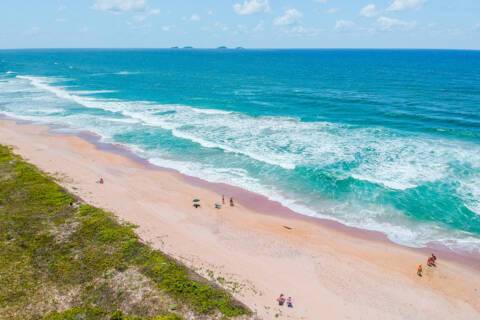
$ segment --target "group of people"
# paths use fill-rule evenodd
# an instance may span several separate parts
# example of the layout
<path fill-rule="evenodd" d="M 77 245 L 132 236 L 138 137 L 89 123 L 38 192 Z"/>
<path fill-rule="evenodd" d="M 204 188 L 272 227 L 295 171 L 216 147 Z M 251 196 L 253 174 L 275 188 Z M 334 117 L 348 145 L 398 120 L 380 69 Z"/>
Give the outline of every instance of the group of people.
<path fill-rule="evenodd" d="M 436 267 L 436 262 L 437 258 L 432 252 L 432 254 L 427 260 L 427 266 L 432 267 Z M 420 264 L 417 269 L 417 275 L 420 277 L 422 277 L 423 271 L 422 265 Z"/>
<path fill-rule="evenodd" d="M 234 204 L 233 197 L 230 197 L 229 202 L 231 207 L 234 207 Z M 225 205 L 225 197 L 226 196 L 222 195 L 222 204 Z"/>
<path fill-rule="evenodd" d="M 288 308 L 293 308 L 293 304 L 292 299 L 291 297 L 285 298 L 284 294 L 282 293 L 277 299 L 279 306 L 283 306 L 286 302 Z"/>

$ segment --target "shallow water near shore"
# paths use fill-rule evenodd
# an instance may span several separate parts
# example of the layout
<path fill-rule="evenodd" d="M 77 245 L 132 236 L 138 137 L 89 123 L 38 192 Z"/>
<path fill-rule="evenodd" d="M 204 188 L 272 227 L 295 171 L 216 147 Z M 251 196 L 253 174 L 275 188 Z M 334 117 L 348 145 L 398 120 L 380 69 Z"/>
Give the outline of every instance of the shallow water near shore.
<path fill-rule="evenodd" d="M 466 51 L 274 50 L 219 51 L 215 50 L 116 50 L 33 50 L 29 51 L 0 51 L 0 112 L 10 117 L 60 126 L 68 130 L 88 130 L 102 137 L 102 142 L 122 144 L 151 163 L 210 181 L 231 184 L 266 196 L 302 214 L 335 220 L 351 226 L 383 232 L 394 242 L 418 248 L 429 243 L 439 243 L 455 250 L 479 252 L 480 243 L 480 52 Z"/>

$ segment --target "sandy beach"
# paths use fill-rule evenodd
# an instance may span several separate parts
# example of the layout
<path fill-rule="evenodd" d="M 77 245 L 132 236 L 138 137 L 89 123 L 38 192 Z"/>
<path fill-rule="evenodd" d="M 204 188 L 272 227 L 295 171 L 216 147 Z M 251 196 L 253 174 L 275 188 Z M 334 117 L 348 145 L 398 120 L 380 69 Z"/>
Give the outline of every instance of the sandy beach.
<path fill-rule="evenodd" d="M 0 143 L 12 146 L 17 153 L 57 179 L 60 184 L 89 203 L 110 210 L 120 219 L 138 226 L 137 231 L 141 238 L 232 292 L 234 296 L 251 308 L 262 319 L 480 319 L 480 257 L 461 256 L 441 250 L 435 252 L 439 258 L 437 267 L 427 267 L 425 262 L 431 250 L 410 249 L 391 243 L 383 235 L 345 227 L 338 224 L 300 216 L 265 198 L 227 185 L 212 184 L 149 165 L 131 156 L 120 148 L 108 148 L 93 143 L 94 137 L 52 133 L 48 127 L 17 123 L 10 120 L 0 120 Z M 293 298 L 294 308 L 279 307 L 274 300 L 281 293 Z M 220 203 L 223 193 L 228 203 L 220 209 L 215 209 L 214 204 Z M 424 274 L 421 278 L 416 275 L 417 264 L 424 265 Z M 194 198 L 201 198 L 201 208 L 195 209 L 191 205 Z M 228 206 L 229 196 L 235 197 L 235 207 Z M 96 183 L 100 176 L 106 181 L 103 185 Z"/>

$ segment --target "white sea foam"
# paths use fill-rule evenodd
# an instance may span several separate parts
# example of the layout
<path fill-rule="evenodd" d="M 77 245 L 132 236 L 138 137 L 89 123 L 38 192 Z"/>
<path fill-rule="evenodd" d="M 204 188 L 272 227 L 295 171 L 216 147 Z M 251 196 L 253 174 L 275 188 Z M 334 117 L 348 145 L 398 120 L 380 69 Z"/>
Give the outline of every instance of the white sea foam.
<path fill-rule="evenodd" d="M 334 220 L 345 225 L 383 233 L 393 242 L 412 247 L 423 247 L 431 243 L 436 242 L 446 245 L 452 249 L 465 251 L 473 253 L 480 253 L 480 239 L 466 232 L 456 231 L 447 231 L 432 223 L 419 224 L 412 221 L 402 214 L 394 209 L 375 206 L 368 206 L 356 207 L 350 203 L 344 202 L 340 204 L 325 201 L 318 205 L 323 211 L 314 210 L 297 201 L 282 195 L 272 187 L 265 187 L 259 181 L 248 176 L 247 172 L 239 168 L 221 168 L 202 165 L 201 163 L 172 160 L 161 158 L 149 158 L 150 162 L 161 167 L 174 169 L 184 174 L 213 182 L 223 183 L 227 180 L 230 184 L 265 196 L 272 201 L 276 201 L 295 212 L 312 217 Z M 141 150 L 136 151 L 148 159 L 148 154 Z"/>
<path fill-rule="evenodd" d="M 118 91 L 112 90 L 69 90 L 70 94 L 79 95 L 91 95 L 109 93 L 114 93 Z"/>
<path fill-rule="evenodd" d="M 0 92 L 6 94 L 5 100 L 0 93 L 0 104 L 5 101 L 8 106 L 1 113 L 28 120 L 34 120 L 65 125 L 77 129 L 90 130 L 102 136 L 103 141 L 114 142 L 114 135 L 142 126 L 169 130 L 173 136 L 196 143 L 206 148 L 213 148 L 244 157 L 246 161 L 256 160 L 260 166 L 266 164 L 289 170 L 305 167 L 324 169 L 343 163 L 349 164 L 352 168 L 342 174 L 397 190 L 412 189 L 423 183 L 452 178 L 451 163 L 465 163 L 478 167 L 480 162 L 480 147 L 474 144 L 423 137 L 410 138 L 381 128 L 357 128 L 324 122 L 303 122 L 293 118 L 281 117 L 253 117 L 235 112 L 178 105 L 158 104 L 142 101 L 126 101 L 92 97 L 93 92 L 76 92 L 57 85 L 58 79 L 40 77 L 18 76 L 0 83 Z M 259 181 L 242 168 L 237 168 L 228 163 L 221 165 L 189 161 L 181 161 L 159 153 L 149 153 L 134 145 L 127 146 L 156 165 L 175 169 L 187 175 L 195 176 L 214 182 L 226 182 L 262 194 L 302 214 L 335 220 L 348 225 L 386 233 L 391 240 L 410 246 L 422 246 L 434 240 L 448 243 L 450 247 L 480 248 L 480 239 L 467 233 L 447 231 L 432 224 L 416 224 L 393 208 L 384 208 L 377 205 L 356 207 L 355 202 L 333 203 L 310 204 L 297 197 L 288 196 L 274 185 L 265 185 L 265 181 Z M 461 180 L 459 193 L 472 211 L 479 212 L 479 178 Z M 105 115 L 89 114 L 76 114 L 60 117 L 51 116 L 73 103 L 89 108 L 109 111 Z M 21 96 L 29 92 L 28 99 L 36 99 L 37 103 L 28 105 Z"/>
<path fill-rule="evenodd" d="M 115 74 L 120 75 L 130 75 L 139 74 L 139 72 L 133 71 L 118 71 L 120 72 L 116 72 Z"/>
<path fill-rule="evenodd" d="M 474 212 L 478 215 L 480 215 L 480 168 L 479 173 L 475 175 L 468 179 L 461 181 L 458 191 L 467 208 Z"/>
<path fill-rule="evenodd" d="M 448 174 L 449 162 L 454 161 L 469 162 L 480 161 L 480 149 L 477 145 L 439 140 L 413 139 L 392 134 L 382 129 L 369 128 L 355 129 L 345 126 L 319 122 L 301 122 L 295 119 L 278 117 L 252 117 L 236 113 L 210 109 L 202 109 L 178 105 L 160 105 L 141 101 L 129 102 L 110 99 L 104 99 L 75 95 L 63 88 L 52 85 L 52 79 L 37 77 L 17 76 L 21 79 L 27 79 L 36 87 L 51 92 L 60 98 L 69 100 L 90 108 L 96 108 L 120 113 L 127 117 L 140 121 L 147 125 L 160 127 L 169 130 L 177 137 L 195 142 L 207 148 L 217 148 L 228 152 L 241 154 L 256 160 L 291 170 L 299 166 L 314 166 L 323 167 L 343 161 L 355 162 L 359 155 L 362 159 L 351 174 L 356 178 L 380 184 L 393 189 L 413 188 L 420 184 L 441 179 Z"/>

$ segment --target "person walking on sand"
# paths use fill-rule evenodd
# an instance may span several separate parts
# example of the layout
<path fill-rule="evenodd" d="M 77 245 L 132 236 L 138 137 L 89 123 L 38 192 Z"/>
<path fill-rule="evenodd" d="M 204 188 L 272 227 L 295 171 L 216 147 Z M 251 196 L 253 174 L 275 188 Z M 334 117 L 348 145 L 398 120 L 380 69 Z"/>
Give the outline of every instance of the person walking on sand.
<path fill-rule="evenodd" d="M 417 275 L 420 277 L 422 277 L 422 273 L 423 271 L 421 263 L 418 267 L 417 271 Z"/>
<path fill-rule="evenodd" d="M 288 297 L 286 301 L 287 303 L 287 307 L 289 308 L 293 308 L 293 304 L 292 299 L 291 297 Z"/>
<path fill-rule="evenodd" d="M 223 194 L 222 197 L 222 204 L 225 205 L 225 198 Z"/>
<path fill-rule="evenodd" d="M 283 292 L 277 299 L 277 301 L 279 305 L 279 306 L 283 306 L 285 302 L 285 298 Z"/>
<path fill-rule="evenodd" d="M 234 202 L 232 196 L 230 199 L 230 206 L 233 207 L 234 207 Z"/>
<path fill-rule="evenodd" d="M 104 184 L 104 180 L 101 176 L 98 182 L 100 184 Z"/>

